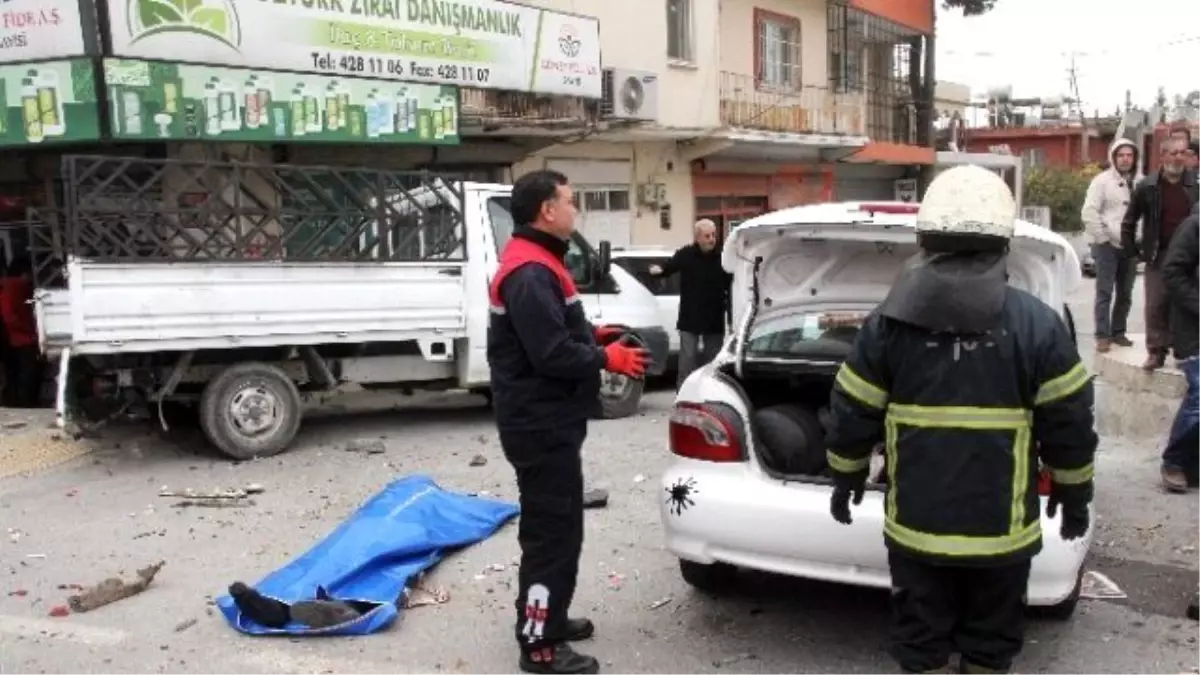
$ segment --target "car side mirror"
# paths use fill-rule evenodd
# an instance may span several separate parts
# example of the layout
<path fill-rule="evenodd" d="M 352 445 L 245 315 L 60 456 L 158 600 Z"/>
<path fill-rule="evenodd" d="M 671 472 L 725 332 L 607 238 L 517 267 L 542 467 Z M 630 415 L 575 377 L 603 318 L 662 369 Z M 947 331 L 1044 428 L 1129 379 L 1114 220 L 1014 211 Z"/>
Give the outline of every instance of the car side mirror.
<path fill-rule="evenodd" d="M 608 240 L 599 241 L 598 252 L 598 259 L 597 277 L 603 279 L 609 277 L 611 272 L 612 256 L 611 258 L 612 250 L 611 244 Z"/>

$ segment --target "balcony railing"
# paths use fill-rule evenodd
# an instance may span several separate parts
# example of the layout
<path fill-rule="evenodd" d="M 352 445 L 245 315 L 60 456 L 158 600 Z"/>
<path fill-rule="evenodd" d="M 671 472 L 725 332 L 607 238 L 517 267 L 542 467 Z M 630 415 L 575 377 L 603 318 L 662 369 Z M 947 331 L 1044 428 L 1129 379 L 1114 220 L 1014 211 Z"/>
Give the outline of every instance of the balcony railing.
<path fill-rule="evenodd" d="M 840 94 L 823 87 L 805 86 L 789 89 L 770 88 L 760 85 L 753 76 L 722 71 L 720 85 L 720 111 L 722 123 L 730 127 L 792 133 L 865 135 L 865 100 L 862 94 Z"/>
<path fill-rule="evenodd" d="M 577 97 L 541 95 L 524 92 L 476 89 L 463 87 L 460 91 L 460 117 L 465 125 L 491 126 L 500 127 L 517 125 L 553 128 L 558 127 L 583 126 L 595 121 L 597 105 Z"/>

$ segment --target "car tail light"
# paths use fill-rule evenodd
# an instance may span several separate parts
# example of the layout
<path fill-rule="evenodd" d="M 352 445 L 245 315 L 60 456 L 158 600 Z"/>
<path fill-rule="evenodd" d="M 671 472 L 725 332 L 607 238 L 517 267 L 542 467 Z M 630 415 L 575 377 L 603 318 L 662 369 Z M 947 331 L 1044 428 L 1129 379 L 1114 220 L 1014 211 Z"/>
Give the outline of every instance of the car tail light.
<path fill-rule="evenodd" d="M 1048 469 L 1041 467 L 1038 474 L 1037 491 L 1040 496 L 1049 496 L 1051 489 L 1051 475 Z"/>
<path fill-rule="evenodd" d="M 911 203 L 877 203 L 875 204 L 860 204 L 859 210 L 871 213 L 909 215 L 914 215 L 918 213 L 919 205 Z"/>
<path fill-rule="evenodd" d="M 669 419 L 669 440 L 672 453 L 681 457 L 714 462 L 738 462 L 744 460 L 741 438 L 719 410 L 709 405 L 692 403 L 680 403 L 675 406 Z"/>

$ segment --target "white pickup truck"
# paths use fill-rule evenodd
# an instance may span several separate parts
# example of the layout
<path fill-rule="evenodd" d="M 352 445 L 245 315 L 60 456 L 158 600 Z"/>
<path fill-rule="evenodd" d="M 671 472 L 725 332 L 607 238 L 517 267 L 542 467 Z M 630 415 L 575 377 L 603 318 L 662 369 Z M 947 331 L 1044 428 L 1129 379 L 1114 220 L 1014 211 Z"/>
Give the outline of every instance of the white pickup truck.
<path fill-rule="evenodd" d="M 59 361 L 57 408 L 60 424 L 77 411 L 147 405 L 164 420 L 164 406 L 177 410 L 195 407 L 204 433 L 217 448 L 234 459 L 267 456 L 285 450 L 298 430 L 306 394 L 335 392 L 347 388 L 464 389 L 487 394 L 490 374 L 486 357 L 488 318 L 487 288 L 501 248 L 511 234 L 510 185 L 453 182 L 427 175 L 338 168 L 200 161 L 64 156 L 66 192 L 61 211 L 30 210 L 30 237 L 38 284 L 35 300 L 42 351 Z M 668 342 L 653 295 L 624 270 L 610 264 L 607 241 L 595 250 L 577 233 L 566 258 L 592 322 L 627 326 L 652 351 L 652 375 L 664 368 Z M 624 417 L 637 411 L 643 382 L 605 374 L 601 397 L 604 417 Z"/>

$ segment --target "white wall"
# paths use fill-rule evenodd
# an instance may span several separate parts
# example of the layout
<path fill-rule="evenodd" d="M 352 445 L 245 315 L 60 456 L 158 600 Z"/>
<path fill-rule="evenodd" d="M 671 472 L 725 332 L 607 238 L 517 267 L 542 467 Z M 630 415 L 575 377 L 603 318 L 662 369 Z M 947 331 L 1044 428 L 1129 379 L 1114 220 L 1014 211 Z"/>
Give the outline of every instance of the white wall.
<path fill-rule="evenodd" d="M 680 159 L 674 142 L 626 143 L 582 142 L 552 146 L 512 166 L 513 181 L 526 173 L 544 168 L 548 158 L 623 160 L 631 162 L 630 190 L 633 207 L 633 221 L 631 225 L 631 243 L 636 246 L 680 246 L 689 240 L 694 211 L 689 163 Z M 666 187 L 667 201 L 671 206 L 671 228 L 666 230 L 661 228 L 659 210 L 636 205 L 636 186 L 642 183 L 662 183 Z"/>
<path fill-rule="evenodd" d="M 694 61 L 690 64 L 669 64 L 667 56 L 667 27 L 666 0 L 524 0 L 525 4 L 595 17 L 600 20 L 602 64 L 606 67 L 628 68 L 653 72 L 660 75 L 659 114 L 658 124 L 670 127 L 693 128 L 710 128 L 718 125 L 719 53 L 718 31 L 712 29 L 719 21 L 719 0 L 692 0 Z"/>

